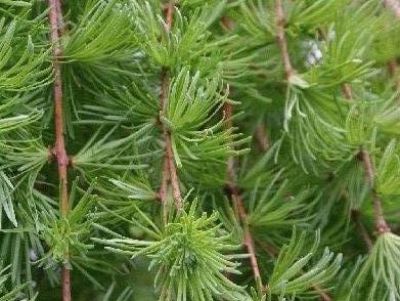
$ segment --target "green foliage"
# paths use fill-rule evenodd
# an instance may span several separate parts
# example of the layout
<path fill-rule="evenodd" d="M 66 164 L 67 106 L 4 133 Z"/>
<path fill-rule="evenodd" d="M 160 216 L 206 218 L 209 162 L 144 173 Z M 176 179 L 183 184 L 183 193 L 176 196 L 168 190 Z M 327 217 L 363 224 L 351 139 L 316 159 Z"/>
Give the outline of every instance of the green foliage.
<path fill-rule="evenodd" d="M 326 249 L 319 260 L 305 270 L 310 263 L 318 248 L 319 240 L 319 233 L 316 234 L 316 238 L 314 244 L 308 252 L 304 252 L 304 245 L 306 245 L 307 235 L 304 231 L 299 237 L 298 233 L 294 230 L 290 243 L 282 248 L 277 260 L 269 282 L 269 289 L 271 293 L 282 297 L 286 295 L 291 296 L 301 295 L 314 286 L 318 287 L 325 284 L 334 278 L 339 270 L 342 259 L 341 253 L 335 257 L 333 253 Z"/>
<path fill-rule="evenodd" d="M 364 300 L 375 300 L 379 299 L 384 300 L 396 300 L 400 298 L 399 281 L 399 271 L 400 267 L 397 258 L 400 248 L 400 238 L 396 235 L 387 232 L 379 237 L 370 253 L 363 264 L 361 268 L 349 295 L 348 300 L 355 298 L 364 298 Z M 362 290 L 358 289 L 362 286 L 369 289 Z"/>
<path fill-rule="evenodd" d="M 51 1 L 25 0 L 0 0 L 0 301 L 39 300 L 60 300 L 61 268 L 71 270 L 73 301 L 132 301 L 136 300 L 225 301 L 302 301 L 322 298 L 340 301 L 400 300 L 399 238 L 400 122 L 399 89 L 399 20 L 390 8 L 377 0 L 223 0 L 164 0 L 99 0 L 61 1 L 62 18 L 58 19 L 60 42 L 52 41 L 49 17 Z M 61 65 L 62 119 L 54 111 L 54 85 L 58 61 Z M 67 169 L 68 206 L 62 210 L 63 170 L 65 164 Z M 67 157 L 61 157 L 54 141 L 64 135 Z M 392 230 L 374 229 L 384 218 Z M 182 208 L 175 208 L 180 195 L 185 196 Z"/>
<path fill-rule="evenodd" d="M 95 240 L 109 245 L 107 249 L 124 254 L 130 255 L 134 258 L 144 255 L 151 259 L 149 268 L 157 268 L 157 274 L 154 281 L 160 292 L 160 300 L 187 300 L 189 297 L 194 300 L 208 300 L 226 298 L 233 300 L 243 300 L 244 296 L 243 288 L 235 284 L 226 277 L 225 273 L 237 274 L 238 263 L 231 261 L 242 256 L 234 255 L 225 255 L 226 252 L 231 252 L 238 248 L 230 244 L 229 234 L 220 226 L 216 224 L 218 217 L 214 214 L 208 217 L 204 214 L 200 217 L 196 217 L 196 208 L 193 204 L 188 213 L 181 211 L 162 230 L 152 223 L 149 216 L 140 213 L 145 224 L 139 224 L 148 235 L 154 239 L 150 241 L 132 239 L 125 237 L 109 239 L 110 240 L 97 239 Z"/>

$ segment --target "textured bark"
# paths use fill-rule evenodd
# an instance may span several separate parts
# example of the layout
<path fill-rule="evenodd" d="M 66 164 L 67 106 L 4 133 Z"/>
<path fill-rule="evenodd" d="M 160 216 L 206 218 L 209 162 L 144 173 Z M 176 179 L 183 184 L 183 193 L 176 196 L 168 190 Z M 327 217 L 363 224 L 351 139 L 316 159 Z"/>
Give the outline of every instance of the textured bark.
<path fill-rule="evenodd" d="M 170 182 L 176 207 L 179 210 L 183 208 L 183 202 L 180 189 L 179 180 L 175 163 L 172 146 L 172 139 L 171 134 L 165 125 L 162 124 L 163 135 L 164 139 L 165 147 L 164 167 L 162 175 L 161 186 L 159 194 L 162 202 L 165 205 L 167 198 L 168 182 Z M 162 111 L 162 114 L 165 114 L 168 106 L 168 93 L 170 82 L 169 72 L 167 68 L 163 68 L 161 72 L 161 82 L 160 103 L 160 107 Z M 169 33 L 173 24 L 174 8 L 173 1 L 166 5 L 164 13 L 165 15 L 165 30 Z"/>
<path fill-rule="evenodd" d="M 241 195 L 240 190 L 236 183 L 235 162 L 233 157 L 228 159 L 227 178 L 227 184 L 232 202 L 236 213 L 242 224 L 244 232 L 243 243 L 246 248 L 249 255 L 250 263 L 254 278 L 257 285 L 264 289 L 262 285 L 262 280 L 258 263 L 256 253 L 254 241 L 249 228 L 247 214 L 245 209 L 243 200 Z M 233 116 L 233 107 L 230 103 L 225 103 L 224 108 L 224 113 L 226 120 L 228 128 L 232 128 L 233 124 L 232 118 Z"/>
<path fill-rule="evenodd" d="M 54 95 L 54 110 L 55 132 L 56 141 L 53 150 L 53 154 L 56 158 L 58 170 L 58 174 L 60 185 L 59 195 L 61 216 L 66 217 L 69 211 L 68 180 L 68 174 L 69 158 L 66 150 L 64 134 L 63 99 L 63 93 L 61 67 L 60 58 L 62 54 L 62 48 L 60 44 L 60 27 L 63 23 L 62 18 L 61 4 L 59 0 L 49 0 L 49 18 L 51 29 L 51 40 L 53 47 L 53 57 L 54 85 L 53 89 Z M 65 264 L 62 268 L 62 301 L 71 301 L 71 281 L 70 270 Z M 67 249 L 64 258 L 68 260 L 69 255 Z"/>
<path fill-rule="evenodd" d="M 294 73 L 294 70 L 292 66 L 289 54 L 288 45 L 285 33 L 285 25 L 286 23 L 282 0 L 276 0 L 275 5 L 276 22 L 277 40 L 278 46 L 279 46 L 285 73 L 286 80 L 290 80 Z"/>

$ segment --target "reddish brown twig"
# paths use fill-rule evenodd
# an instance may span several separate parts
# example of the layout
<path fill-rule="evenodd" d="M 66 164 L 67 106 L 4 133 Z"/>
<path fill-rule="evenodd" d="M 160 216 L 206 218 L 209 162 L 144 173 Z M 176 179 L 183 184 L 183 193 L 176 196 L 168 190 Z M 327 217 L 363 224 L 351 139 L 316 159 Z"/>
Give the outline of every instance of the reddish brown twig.
<path fill-rule="evenodd" d="M 382 206 L 382 202 L 378 194 L 375 189 L 375 175 L 374 166 L 369 152 L 365 149 L 361 149 L 357 156 L 357 158 L 363 162 L 363 164 L 366 180 L 370 187 L 372 196 L 374 211 L 375 224 L 377 232 L 381 234 L 392 231 L 391 230 L 384 218 L 383 210 Z M 353 97 L 353 92 L 351 86 L 348 84 L 343 86 L 342 88 L 345 98 L 351 101 Z"/>
<path fill-rule="evenodd" d="M 179 180 L 175 163 L 172 146 L 172 139 L 171 134 L 166 126 L 162 124 L 162 128 L 165 146 L 165 153 L 160 192 L 159 190 L 159 195 L 162 202 L 165 206 L 167 199 L 168 182 L 171 183 L 173 195 L 176 207 L 178 210 L 183 208 L 183 202 L 179 184 Z M 163 68 L 161 72 L 161 81 L 160 102 L 161 114 L 165 115 L 168 105 L 168 93 L 170 82 L 169 73 L 167 68 Z M 171 0 L 166 6 L 164 11 L 165 17 L 165 29 L 168 33 L 172 28 L 174 12 L 174 5 Z"/>
<path fill-rule="evenodd" d="M 313 285 L 313 287 L 315 290 L 320 296 L 320 300 L 323 301 L 332 301 L 332 299 L 329 294 L 325 292 L 322 288 L 317 285 Z"/>
<path fill-rule="evenodd" d="M 259 267 L 256 255 L 255 245 L 249 228 L 247 214 L 245 209 L 243 200 L 239 189 L 236 184 L 235 162 L 233 157 L 230 157 L 228 161 L 227 176 L 227 186 L 229 190 L 230 196 L 237 215 L 241 221 L 244 229 L 243 243 L 246 248 L 250 258 L 250 262 L 253 274 L 256 284 L 260 286 L 260 289 L 264 289 L 262 285 L 262 281 Z M 224 108 L 224 113 L 226 120 L 226 126 L 230 129 L 233 125 L 232 116 L 233 118 L 233 106 L 229 103 L 225 103 Z"/>
<path fill-rule="evenodd" d="M 262 241 L 257 241 L 257 244 L 260 245 L 264 252 L 266 252 L 270 257 L 275 258 L 279 255 L 279 249 L 272 245 L 269 245 Z M 320 298 L 320 300 L 325 301 L 332 301 L 332 299 L 328 293 L 323 288 L 318 285 L 312 285 L 313 289 L 319 294 Z"/>
<path fill-rule="evenodd" d="M 362 149 L 359 154 L 359 156 L 363 162 L 366 180 L 368 183 L 372 191 L 372 195 L 374 211 L 375 224 L 377 232 L 380 234 L 391 232 L 391 230 L 384 218 L 383 210 L 382 206 L 382 202 L 379 196 L 374 187 L 375 187 L 374 183 L 375 179 L 375 173 L 373 163 L 370 155 L 368 151 Z"/>
<path fill-rule="evenodd" d="M 228 179 L 228 186 L 230 194 L 234 207 L 236 213 L 242 222 L 244 228 L 244 232 L 243 243 L 245 246 L 250 257 L 250 262 L 253 273 L 256 283 L 262 285 L 260 271 L 257 260 L 254 242 L 247 222 L 247 214 L 244 206 L 242 197 L 238 188 L 236 185 L 235 162 L 233 157 L 230 157 L 228 161 L 227 175 Z M 234 110 L 232 104 L 226 102 L 223 109 L 226 122 L 226 127 L 229 129 L 233 127 L 233 112 Z M 222 23 L 226 30 L 231 30 L 234 26 L 233 22 L 228 18 L 223 16 Z"/>
<path fill-rule="evenodd" d="M 57 162 L 60 185 L 59 197 L 60 201 L 60 210 L 62 217 L 66 217 L 69 211 L 68 182 L 68 172 L 69 158 L 66 150 L 64 136 L 63 103 L 63 97 L 61 67 L 60 58 L 62 54 L 62 47 L 60 44 L 60 29 L 59 27 L 62 22 L 62 16 L 60 0 L 49 0 L 49 18 L 51 29 L 51 40 L 53 45 L 52 49 L 53 55 L 54 83 L 54 109 L 55 131 L 56 141 L 53 149 L 53 153 L 56 158 Z M 71 301 L 71 288 L 70 271 L 68 267 L 64 264 L 62 271 L 62 301 Z M 69 255 L 67 249 L 65 252 L 65 258 L 68 259 Z"/>
<path fill-rule="evenodd" d="M 268 134 L 266 130 L 265 125 L 266 124 L 262 123 L 258 125 L 255 132 L 255 138 L 259 148 L 262 152 L 267 152 L 270 146 L 270 143 Z"/>
<path fill-rule="evenodd" d="M 346 83 L 342 85 L 342 92 L 346 100 L 347 99 L 348 101 L 352 101 L 353 99 L 353 93 L 351 85 L 347 83 Z"/>
<path fill-rule="evenodd" d="M 276 28 L 277 34 L 277 42 L 279 46 L 285 73 L 286 80 L 289 81 L 295 72 L 292 66 L 289 54 L 288 45 L 285 33 L 285 27 L 286 23 L 282 0 L 276 0 L 275 5 Z"/>
<path fill-rule="evenodd" d="M 361 212 L 358 210 L 352 210 L 351 215 L 352 218 L 357 228 L 358 233 L 360 233 L 361 237 L 363 240 L 369 252 L 370 251 L 371 251 L 373 247 L 373 242 L 367 230 L 363 224 L 361 220 Z"/>

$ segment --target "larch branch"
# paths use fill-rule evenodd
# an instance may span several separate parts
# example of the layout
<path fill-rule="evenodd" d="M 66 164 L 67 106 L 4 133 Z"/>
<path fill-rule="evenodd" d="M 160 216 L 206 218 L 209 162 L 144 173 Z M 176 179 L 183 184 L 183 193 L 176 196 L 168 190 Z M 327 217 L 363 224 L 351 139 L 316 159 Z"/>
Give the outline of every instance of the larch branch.
<path fill-rule="evenodd" d="M 362 148 L 356 157 L 363 162 L 364 171 L 366 180 L 370 187 L 372 196 L 374 212 L 375 226 L 378 233 L 381 234 L 388 232 L 392 232 L 386 221 L 384 217 L 381 199 L 375 189 L 375 174 L 374 167 L 370 153 L 366 150 Z M 348 84 L 344 84 L 342 88 L 345 98 L 351 101 L 353 98 L 353 92 L 351 86 Z"/>
<path fill-rule="evenodd" d="M 165 206 L 167 199 L 167 194 L 168 182 L 170 182 L 176 207 L 178 210 L 183 208 L 183 202 L 179 184 L 179 180 L 175 163 L 172 146 L 172 139 L 171 134 L 167 127 L 162 124 L 162 128 L 165 146 L 164 168 L 162 174 L 161 187 L 159 193 L 161 201 Z M 169 72 L 167 68 L 163 67 L 161 73 L 161 81 L 160 102 L 161 114 L 165 114 L 168 106 L 168 93 L 170 82 Z M 171 0 L 166 6 L 164 11 L 165 17 L 165 30 L 169 33 L 172 27 L 174 12 L 174 5 Z"/>
<path fill-rule="evenodd" d="M 60 43 L 60 24 L 62 24 L 62 13 L 60 0 L 49 0 L 49 18 L 51 30 L 51 36 L 53 59 L 54 81 L 54 109 L 55 131 L 55 145 L 53 149 L 53 153 L 57 161 L 58 173 L 60 184 L 59 196 L 60 202 L 60 211 L 62 217 L 66 217 L 69 211 L 68 180 L 68 174 L 69 158 L 66 150 L 64 134 L 63 98 L 63 92 L 61 68 L 60 58 L 62 55 L 62 47 Z M 62 301 L 71 301 L 71 277 L 69 269 L 65 264 L 62 269 Z M 65 258 L 68 259 L 69 255 L 67 249 L 65 252 Z"/>
<path fill-rule="evenodd" d="M 259 148 L 262 152 L 267 152 L 270 147 L 270 143 L 268 134 L 266 130 L 265 124 L 262 121 L 257 127 L 255 131 L 255 138 Z"/>
<path fill-rule="evenodd" d="M 230 193 L 231 199 L 237 215 L 242 223 L 244 232 L 243 243 L 246 248 L 250 258 L 250 263 L 256 284 L 261 286 L 261 289 L 264 289 L 262 285 L 262 281 L 260 271 L 257 259 L 254 241 L 249 228 L 247 214 L 245 209 L 243 200 L 241 195 L 240 190 L 236 183 L 235 163 L 233 157 L 230 157 L 228 161 L 227 178 L 228 183 L 227 184 Z M 224 114 L 227 121 L 227 127 L 230 128 L 233 126 L 232 116 L 233 118 L 233 106 L 229 103 L 225 103 L 224 108 Z"/>
<path fill-rule="evenodd" d="M 294 70 L 291 63 L 288 47 L 288 45 L 285 33 L 285 28 L 286 22 L 285 17 L 282 0 L 276 0 L 275 5 L 276 31 L 277 37 L 276 35 L 278 46 L 279 46 L 285 73 L 286 80 L 290 80 L 294 73 Z"/>
<path fill-rule="evenodd" d="M 373 242 L 367 230 L 361 220 L 361 214 L 359 210 L 352 210 L 351 214 L 352 216 L 353 221 L 354 221 L 357 228 L 357 230 L 360 234 L 369 252 L 370 251 L 371 251 L 373 247 Z"/>
<path fill-rule="evenodd" d="M 359 155 L 363 162 L 366 179 L 372 191 L 372 195 L 374 211 L 375 225 L 377 230 L 379 234 L 390 232 L 391 230 L 384 218 L 383 210 L 382 206 L 382 202 L 378 194 L 375 189 L 375 175 L 374 166 L 369 152 L 362 148 Z"/>

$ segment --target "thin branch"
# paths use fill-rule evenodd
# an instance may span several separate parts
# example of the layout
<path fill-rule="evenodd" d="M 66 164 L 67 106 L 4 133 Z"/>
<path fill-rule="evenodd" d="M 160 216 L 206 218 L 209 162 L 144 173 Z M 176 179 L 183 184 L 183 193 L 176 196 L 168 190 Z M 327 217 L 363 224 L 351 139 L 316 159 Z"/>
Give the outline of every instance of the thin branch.
<path fill-rule="evenodd" d="M 265 242 L 261 241 L 257 241 L 257 244 L 260 245 L 264 252 L 265 252 L 271 257 L 275 259 L 278 257 L 279 253 L 279 249 L 272 245 L 266 244 Z M 326 292 L 324 288 L 323 288 L 318 285 L 312 285 L 313 289 L 319 294 L 320 298 L 321 301 L 332 301 L 332 297 Z"/>
<path fill-rule="evenodd" d="M 270 143 L 268 134 L 266 130 L 265 124 L 262 121 L 262 123 L 258 125 L 255 131 L 255 138 L 259 148 L 262 152 L 267 152 L 270 147 Z"/>
<path fill-rule="evenodd" d="M 325 292 L 321 287 L 317 285 L 313 285 L 313 287 L 315 290 L 320 296 L 320 300 L 323 301 L 331 301 L 333 300 L 328 293 Z"/>
<path fill-rule="evenodd" d="M 61 67 L 59 59 L 62 54 L 62 47 L 60 44 L 60 30 L 59 26 L 62 21 L 61 5 L 60 0 L 49 0 L 49 18 L 51 29 L 51 40 L 53 45 L 52 49 L 53 53 L 54 85 L 54 107 L 55 133 L 56 139 L 53 153 L 56 158 L 57 162 L 60 185 L 59 197 L 60 201 L 60 210 L 62 217 L 66 217 L 69 211 L 68 182 L 68 172 L 69 158 L 66 151 L 64 135 L 63 102 L 63 97 Z M 71 301 L 71 281 L 70 270 L 65 264 L 62 270 L 62 301 Z M 69 257 L 68 250 L 66 250 L 65 255 L 66 260 Z"/>
<path fill-rule="evenodd" d="M 367 230 L 361 220 L 361 212 L 358 210 L 352 210 L 351 215 L 352 218 L 357 228 L 358 232 L 361 236 L 369 252 L 372 250 L 373 246 L 373 242 Z"/>
<path fill-rule="evenodd" d="M 172 187 L 173 195 L 176 207 L 178 210 L 183 208 L 183 202 L 179 184 L 179 180 L 175 163 L 172 146 L 172 139 L 171 134 L 166 126 L 162 124 L 162 128 L 165 146 L 164 166 L 162 175 L 161 186 L 159 193 L 160 198 L 163 204 L 165 205 L 167 201 L 167 194 L 168 182 L 170 182 Z M 167 68 L 163 67 L 161 73 L 161 81 L 160 102 L 161 114 L 165 115 L 168 105 L 168 93 L 170 82 L 169 72 Z M 174 10 L 174 5 L 171 0 L 166 6 L 164 11 L 165 17 L 165 29 L 167 33 L 171 30 L 173 22 Z"/>
<path fill-rule="evenodd" d="M 276 23 L 277 37 L 277 41 L 280 51 L 284 67 L 285 76 L 288 82 L 295 72 L 292 66 L 290 58 L 288 49 L 288 45 L 285 33 L 285 27 L 286 23 L 282 0 L 276 0 L 275 4 Z"/>
<path fill-rule="evenodd" d="M 227 185 L 229 189 L 230 195 L 236 212 L 241 221 L 244 228 L 244 232 L 243 243 L 246 248 L 250 258 L 250 262 L 253 274 L 256 284 L 260 286 L 260 289 L 264 290 L 262 282 L 260 271 L 257 259 L 254 241 L 249 228 L 247 214 L 245 209 L 243 200 L 241 195 L 240 190 L 236 183 L 235 163 L 233 157 L 230 157 L 228 161 L 227 176 Z M 228 128 L 232 127 L 233 123 L 232 119 L 233 115 L 233 106 L 229 103 L 224 103 L 224 114 L 227 121 L 226 125 Z"/>
<path fill-rule="evenodd" d="M 375 189 L 375 175 L 374 166 L 370 155 L 368 151 L 362 148 L 356 157 L 363 162 L 364 169 L 366 180 L 370 187 L 373 201 L 374 212 L 374 216 L 376 229 L 380 235 L 387 232 L 391 232 L 391 230 L 384 218 L 383 210 L 382 206 L 382 202 L 378 194 Z M 348 83 L 342 86 L 343 93 L 346 99 L 350 101 L 353 100 L 353 92 L 351 87 Z"/>
<path fill-rule="evenodd" d="M 380 235 L 381 234 L 391 232 L 391 230 L 386 221 L 383 213 L 382 202 L 379 196 L 374 187 L 375 175 L 374 167 L 369 152 L 364 149 L 362 149 L 359 154 L 364 166 L 365 173 L 366 179 L 372 191 L 372 195 L 374 211 L 375 223 L 376 229 Z"/>
<path fill-rule="evenodd" d="M 248 219 L 243 200 L 240 190 L 236 183 L 235 162 L 234 157 L 230 157 L 228 160 L 227 173 L 227 185 L 236 215 L 242 223 L 244 232 L 243 243 L 249 255 L 250 263 L 252 271 L 256 284 L 262 292 L 266 289 L 263 286 L 259 267 L 257 259 L 254 241 L 248 224 Z M 229 129 L 233 127 L 233 119 L 234 109 L 231 103 L 226 102 L 223 107 L 224 117 L 226 121 L 226 127 Z M 233 21 L 229 17 L 224 16 L 221 21 L 225 30 L 229 31 L 233 29 L 235 25 Z"/>
<path fill-rule="evenodd" d="M 353 93 L 351 85 L 347 83 L 346 83 L 342 85 L 342 92 L 346 100 L 347 99 L 348 101 L 352 101 L 353 99 Z"/>

